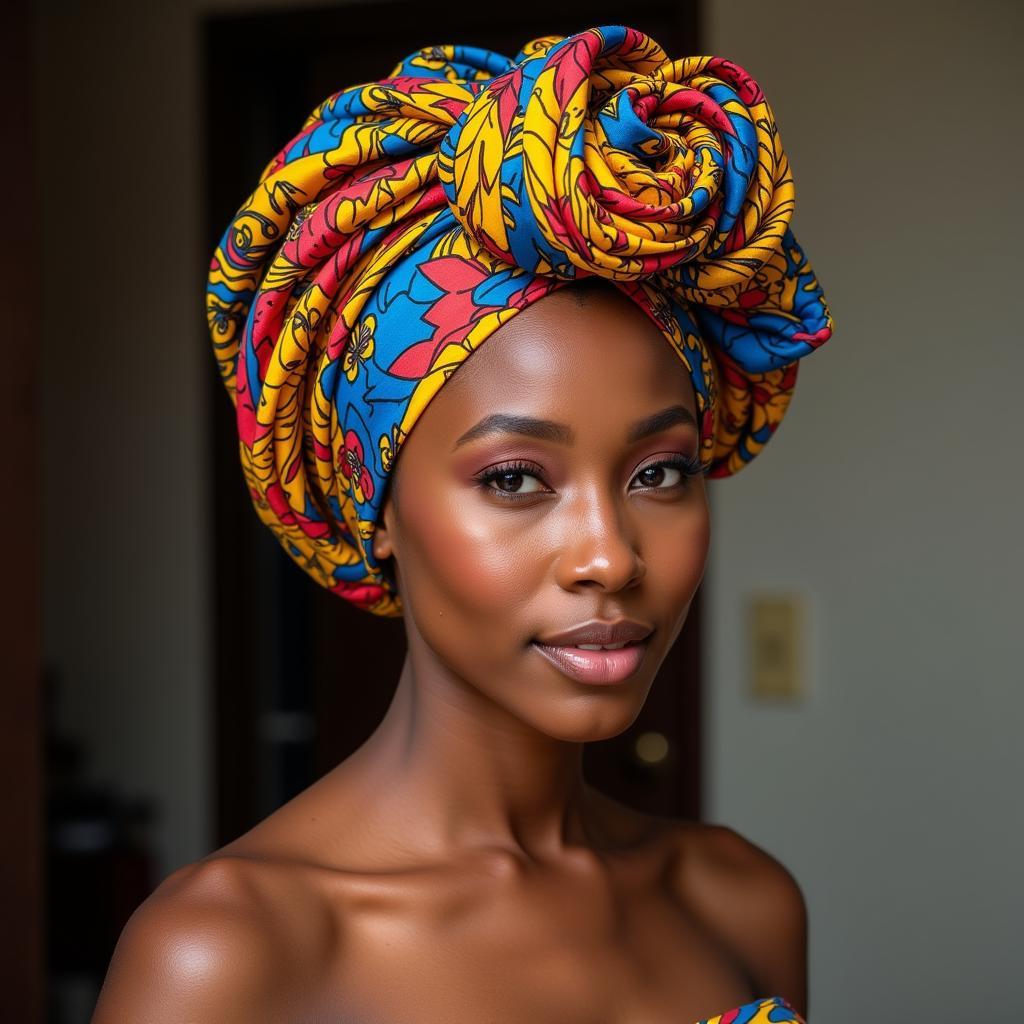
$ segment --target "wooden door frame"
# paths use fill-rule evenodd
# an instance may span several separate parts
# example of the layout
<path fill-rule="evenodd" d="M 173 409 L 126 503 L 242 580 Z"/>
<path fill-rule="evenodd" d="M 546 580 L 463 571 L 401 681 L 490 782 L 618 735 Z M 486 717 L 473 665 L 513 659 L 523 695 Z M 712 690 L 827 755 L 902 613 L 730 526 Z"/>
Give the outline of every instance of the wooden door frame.
<path fill-rule="evenodd" d="M 0 807 L 0 903 L 4 908 L 3 938 L 0 942 L 0 986 L 5 1020 L 32 1022 L 43 1019 L 44 921 L 43 864 L 43 736 L 40 622 L 37 441 L 40 427 L 37 409 L 37 336 L 31 316 L 19 317 L 10 351 L 16 360 L 16 374 L 0 406 L 0 431 L 7 442 L 5 475 L 12 486 L 5 501 L 0 502 L 0 536 L 7 538 L 4 611 L 0 614 L 3 675 L 0 697 L 0 774 L 8 787 Z M 24 2 L 8 5 L 4 20 L 7 42 L 0 72 L 10 140 L 17 140 L 18 160 L 5 160 L 0 167 L 0 194 L 9 197 L 6 214 L 7 239 L 0 256 L 7 293 L 27 308 L 34 308 L 36 252 L 33 189 L 33 114 L 30 84 L 34 73 L 30 5 Z"/>

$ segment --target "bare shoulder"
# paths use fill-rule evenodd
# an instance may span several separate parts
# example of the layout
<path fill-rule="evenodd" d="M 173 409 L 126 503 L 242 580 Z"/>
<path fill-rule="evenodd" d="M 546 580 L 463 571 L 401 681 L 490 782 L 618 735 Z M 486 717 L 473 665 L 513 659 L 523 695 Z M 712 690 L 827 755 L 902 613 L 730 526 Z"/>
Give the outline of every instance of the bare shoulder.
<path fill-rule="evenodd" d="M 296 875 L 278 866 L 234 856 L 213 855 L 172 873 L 134 913 L 120 936 L 93 1019 L 93 1024 L 110 1024 L 131 1020 L 227 1024 L 277 1019 L 289 1009 L 329 943 L 331 924 Z"/>
<path fill-rule="evenodd" d="M 675 852 L 674 883 L 679 899 L 735 954 L 759 988 L 758 996 L 781 995 L 790 1000 L 801 1014 L 806 1014 L 807 912 L 804 895 L 794 876 L 778 859 L 728 826 L 702 823 L 679 823 L 675 831 Z"/>
<path fill-rule="evenodd" d="M 730 827 L 718 824 L 680 822 L 676 831 L 676 878 L 688 900 L 698 904 L 706 904 L 726 919 L 739 915 L 742 925 L 753 928 L 792 925 L 805 914 L 804 895 L 793 875 L 777 858 Z"/>

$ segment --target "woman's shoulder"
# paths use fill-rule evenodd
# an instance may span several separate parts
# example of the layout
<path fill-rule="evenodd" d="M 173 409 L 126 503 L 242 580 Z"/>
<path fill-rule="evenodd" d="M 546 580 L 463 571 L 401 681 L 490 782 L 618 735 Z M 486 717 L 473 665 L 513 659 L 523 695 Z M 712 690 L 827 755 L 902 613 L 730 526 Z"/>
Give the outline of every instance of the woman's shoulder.
<path fill-rule="evenodd" d="M 652 851 L 670 879 L 673 893 L 688 913 L 701 919 L 716 932 L 732 939 L 738 947 L 786 941 L 798 947 L 806 929 L 806 908 L 803 894 L 793 874 L 773 855 L 732 828 L 718 823 L 687 820 L 643 813 L 590 788 L 589 793 L 606 835 L 614 836 L 620 844 Z"/>
<path fill-rule="evenodd" d="M 712 893 L 717 905 L 726 893 L 742 895 L 744 904 L 751 897 L 782 914 L 802 905 L 802 894 L 794 877 L 777 858 L 732 828 L 719 823 L 689 820 L 639 811 L 589 786 L 588 796 L 600 822 L 602 832 L 624 847 L 637 845 L 657 853 L 658 858 L 667 857 L 678 894 L 689 902 L 702 903 Z"/>
<path fill-rule="evenodd" d="M 305 978 L 312 978 L 334 940 L 334 920 L 295 865 L 219 852 L 173 872 L 135 911 L 119 938 L 92 1024 L 136 1019 L 150 1021 L 238 1022 L 274 1019 L 291 992 L 301 991 Z"/>
<path fill-rule="evenodd" d="M 806 998 L 807 912 L 804 895 L 795 877 L 779 859 L 729 826 L 713 823 L 677 822 L 673 830 L 673 885 L 678 900 L 739 958 L 762 994 L 787 996 L 800 1010 Z"/>
<path fill-rule="evenodd" d="M 638 850 L 651 859 L 680 909 L 726 951 L 746 973 L 758 996 L 783 996 L 805 1014 L 807 979 L 807 913 L 803 893 L 792 873 L 772 854 L 727 825 L 647 814 L 629 807 L 590 787 L 588 793 L 604 834 L 613 837 L 621 847 Z"/>
<path fill-rule="evenodd" d="M 766 850 L 727 825 L 705 822 L 675 821 L 671 829 L 677 877 L 687 896 L 699 900 L 710 891 L 715 893 L 717 902 L 727 894 L 734 894 L 745 905 L 752 898 L 766 910 L 784 913 L 802 903 L 802 893 L 793 875 L 780 860 Z"/>

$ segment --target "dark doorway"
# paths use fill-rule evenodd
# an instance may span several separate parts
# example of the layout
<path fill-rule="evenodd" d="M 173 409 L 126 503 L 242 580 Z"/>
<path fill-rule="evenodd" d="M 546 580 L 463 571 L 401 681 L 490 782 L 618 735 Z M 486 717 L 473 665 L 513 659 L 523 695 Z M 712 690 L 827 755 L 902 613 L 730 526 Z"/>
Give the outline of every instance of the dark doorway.
<path fill-rule="evenodd" d="M 290 561 L 255 515 L 243 485 L 231 408 L 217 377 L 211 355 L 209 380 L 213 417 L 215 600 L 218 804 L 218 833 L 221 844 L 237 836 L 351 753 L 378 725 L 394 692 L 406 649 L 401 620 L 375 617 L 322 590 Z M 402 3 L 361 3 L 323 10 L 210 18 L 205 35 L 209 251 L 275 151 L 295 134 L 316 103 L 344 86 L 383 78 L 402 57 L 424 46 L 458 40 L 513 55 L 531 38 L 550 33 L 568 35 L 591 26 L 621 23 L 621 4 L 570 2 L 547 9 L 516 4 L 497 18 L 485 8 L 430 8 Z M 626 734 L 587 747 L 584 764 L 588 779 L 605 793 L 653 813 L 689 818 L 700 816 L 700 594 L 685 628 L 665 663 L 640 718 Z M 696 4 L 641 2 L 630 8 L 629 24 L 650 34 L 673 56 L 700 53 Z"/>

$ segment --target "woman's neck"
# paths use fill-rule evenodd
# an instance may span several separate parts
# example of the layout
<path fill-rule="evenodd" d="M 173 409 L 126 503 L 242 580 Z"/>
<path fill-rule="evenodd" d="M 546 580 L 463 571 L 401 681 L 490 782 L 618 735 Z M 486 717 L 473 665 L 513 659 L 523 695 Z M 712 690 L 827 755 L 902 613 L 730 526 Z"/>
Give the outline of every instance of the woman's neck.
<path fill-rule="evenodd" d="M 340 767 L 355 788 L 370 795 L 368 810 L 374 830 L 395 831 L 397 840 L 429 854 L 447 854 L 470 849 L 504 849 L 540 859 L 555 857 L 567 847 L 587 843 L 583 815 L 586 790 L 582 774 L 582 744 L 558 740 L 538 732 L 468 684 L 431 664 L 418 672 L 412 654 L 406 659 L 396 692 L 383 720 L 368 741 Z"/>

